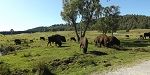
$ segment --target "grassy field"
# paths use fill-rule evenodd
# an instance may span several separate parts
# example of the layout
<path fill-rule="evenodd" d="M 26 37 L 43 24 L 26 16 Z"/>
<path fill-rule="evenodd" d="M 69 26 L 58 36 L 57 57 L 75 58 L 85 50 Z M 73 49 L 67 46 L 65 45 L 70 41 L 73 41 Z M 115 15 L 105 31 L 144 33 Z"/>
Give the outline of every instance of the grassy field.
<path fill-rule="evenodd" d="M 56 47 L 55 45 L 51 46 L 47 46 L 47 41 L 39 40 L 39 37 L 44 36 L 42 37 L 47 37 L 54 34 L 59 34 L 65 36 L 67 40 L 71 37 L 76 35 L 73 31 L 49 32 L 41 32 L 29 34 L 8 35 L 0 35 L 1 43 L 0 41 L 1 48 L 9 46 L 16 47 L 14 48 L 18 47 L 18 50 L 11 52 L 10 53 L 6 55 L 0 56 L 0 74 L 5 75 L 7 75 L 7 73 L 9 73 L 8 75 L 15 74 L 16 75 L 35 75 L 33 74 L 42 75 L 54 74 L 59 75 L 85 75 L 90 74 L 97 71 L 101 72 L 114 69 L 120 66 L 124 66 L 128 64 L 136 63 L 138 61 L 148 59 L 150 58 L 150 40 L 143 40 L 139 39 L 139 35 L 143 34 L 145 32 L 150 32 L 150 30 L 144 30 L 139 29 L 135 30 L 131 30 L 130 32 L 126 32 L 122 30 L 114 34 L 121 42 L 121 46 L 126 49 L 120 50 L 118 50 L 104 47 L 100 48 L 94 46 L 94 41 L 93 43 L 94 38 L 100 34 L 102 33 L 95 31 L 87 31 L 86 37 L 88 38 L 89 42 L 88 53 L 84 55 L 79 47 L 79 43 L 71 41 L 67 41 L 66 43 L 63 43 L 63 47 Z M 26 42 L 21 45 L 14 45 L 14 44 L 13 40 L 17 38 L 22 39 L 27 39 L 24 41 Z M 124 36 L 126 35 L 130 35 L 130 37 L 128 38 Z M 32 43 L 31 44 L 29 40 L 33 40 L 34 42 Z"/>

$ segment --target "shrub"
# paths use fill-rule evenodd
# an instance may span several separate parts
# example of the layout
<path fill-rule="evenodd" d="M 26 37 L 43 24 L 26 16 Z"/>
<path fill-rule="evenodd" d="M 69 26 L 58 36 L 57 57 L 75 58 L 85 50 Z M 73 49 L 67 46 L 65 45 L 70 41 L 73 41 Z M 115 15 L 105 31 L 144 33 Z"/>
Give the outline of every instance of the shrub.
<path fill-rule="evenodd" d="M 37 75 L 54 75 L 49 69 L 47 65 L 45 63 L 41 62 L 40 62 L 33 68 L 32 72 L 36 74 Z"/>
<path fill-rule="evenodd" d="M 0 75 L 10 75 L 11 73 L 8 65 L 4 63 L 2 64 L 0 64 Z"/>

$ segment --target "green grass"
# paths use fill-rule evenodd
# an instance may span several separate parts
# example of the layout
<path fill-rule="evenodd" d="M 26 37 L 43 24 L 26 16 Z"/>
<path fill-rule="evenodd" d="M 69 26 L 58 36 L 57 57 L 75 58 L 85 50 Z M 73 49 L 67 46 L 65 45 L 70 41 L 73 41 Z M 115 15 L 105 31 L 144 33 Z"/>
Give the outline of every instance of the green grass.
<path fill-rule="evenodd" d="M 50 71 L 51 72 L 58 75 L 85 75 L 90 74 L 97 71 L 101 72 L 109 70 L 114 69 L 120 66 L 124 66 L 129 64 L 136 63 L 136 61 L 138 61 L 150 58 L 150 53 L 149 49 L 150 41 L 148 40 L 142 40 L 142 42 L 135 43 L 135 41 L 138 41 L 137 36 L 139 36 L 139 33 L 134 30 L 135 31 L 131 31 L 131 33 L 127 33 L 123 31 L 119 31 L 117 32 L 119 33 L 114 35 L 121 40 L 121 45 L 129 50 L 117 50 L 103 47 L 101 48 L 95 47 L 93 41 L 96 36 L 100 34 L 102 34 L 96 31 L 88 31 L 86 35 L 89 41 L 88 53 L 87 54 L 83 54 L 79 47 L 79 43 L 70 41 L 68 41 L 62 45 L 65 47 L 56 47 L 55 45 L 51 46 L 47 46 L 47 41 L 43 41 L 39 40 L 39 37 L 42 36 L 46 37 L 51 35 L 54 34 L 59 34 L 63 35 L 68 39 L 76 34 L 72 31 L 54 32 L 47 32 L 27 34 L 11 35 L 7 35 L 5 36 L 1 35 L 0 38 L 2 41 L 0 45 L 12 45 L 15 43 L 11 40 L 13 40 L 16 38 L 27 39 L 27 43 L 22 44 L 21 47 L 23 47 L 23 49 L 9 54 L 8 55 L 0 56 L 0 61 L 4 62 L 4 63 L 8 64 L 11 71 L 20 70 L 29 70 L 29 74 L 33 74 L 32 72 L 33 68 L 42 67 L 37 65 L 39 65 L 39 64 L 43 65 L 43 64 L 47 66 L 47 67 Z M 127 34 L 131 35 L 128 39 L 124 36 Z M 33 39 L 35 43 L 30 43 L 29 40 L 30 40 Z M 143 30 L 140 31 L 144 32 Z"/>

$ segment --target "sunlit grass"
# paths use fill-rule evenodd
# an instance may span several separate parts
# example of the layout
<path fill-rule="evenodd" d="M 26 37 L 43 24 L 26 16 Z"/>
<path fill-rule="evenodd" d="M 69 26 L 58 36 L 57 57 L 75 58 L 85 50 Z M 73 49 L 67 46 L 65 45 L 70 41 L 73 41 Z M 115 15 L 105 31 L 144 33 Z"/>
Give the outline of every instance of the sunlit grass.
<path fill-rule="evenodd" d="M 0 61 L 2 61 L 5 63 L 9 64 L 11 70 L 17 69 L 21 69 L 22 70 L 26 69 L 30 70 L 31 73 L 34 66 L 38 64 L 38 62 L 41 62 L 49 64 L 47 65 L 47 66 L 51 68 L 49 65 L 50 65 L 50 62 L 52 62 L 57 59 L 58 59 L 61 61 L 68 59 L 71 57 L 75 57 L 73 56 L 75 55 L 79 56 L 71 63 L 66 66 L 65 66 L 62 64 L 52 71 L 53 72 L 56 74 L 61 75 L 86 75 L 96 71 L 100 71 L 100 72 L 115 68 L 115 67 L 120 66 L 122 66 L 130 63 L 134 63 L 136 60 L 147 59 L 150 57 L 149 50 L 150 49 L 149 47 L 150 41 L 148 40 L 141 40 L 144 42 L 136 44 L 135 41 L 139 40 L 138 37 L 139 37 L 139 33 L 138 31 L 144 32 L 144 30 L 131 30 L 131 32 L 119 31 L 116 33 L 113 34 L 117 37 L 117 38 L 121 40 L 121 44 L 122 46 L 127 48 L 129 50 L 125 51 L 121 50 L 121 51 L 109 48 L 102 47 L 102 48 L 95 47 L 93 42 L 94 38 L 100 34 L 102 33 L 95 31 L 87 31 L 86 37 L 87 37 L 89 41 L 88 54 L 83 54 L 80 48 L 79 47 L 79 43 L 71 41 L 68 41 L 61 46 L 65 46 L 63 47 L 58 47 L 53 44 L 52 46 L 47 46 L 47 40 L 45 41 L 39 39 L 39 37 L 43 36 L 44 37 L 47 39 L 47 37 L 52 35 L 55 34 L 59 34 L 65 36 L 67 40 L 68 39 L 73 36 L 74 37 L 75 37 L 75 33 L 73 31 L 51 32 L 41 32 L 28 34 L 8 35 L 5 36 L 3 35 L 0 36 L 1 41 L 0 44 L 1 46 L 14 45 L 14 44 L 13 40 L 17 38 L 22 39 L 26 39 L 28 43 L 24 43 L 20 46 L 22 47 L 26 47 L 22 49 L 24 50 L 19 50 L 15 52 L 8 55 L 0 56 Z M 140 49 L 145 49 L 146 52 L 143 51 L 145 50 L 138 51 L 138 47 Z M 125 37 L 125 35 L 130 35 L 129 39 Z M 92 52 L 96 51 L 98 54 L 97 55 L 93 53 Z M 33 40 L 34 42 L 32 43 L 31 44 L 29 40 Z M 107 35 L 111 35 L 110 33 Z M 64 67 L 65 69 L 62 68 Z"/>

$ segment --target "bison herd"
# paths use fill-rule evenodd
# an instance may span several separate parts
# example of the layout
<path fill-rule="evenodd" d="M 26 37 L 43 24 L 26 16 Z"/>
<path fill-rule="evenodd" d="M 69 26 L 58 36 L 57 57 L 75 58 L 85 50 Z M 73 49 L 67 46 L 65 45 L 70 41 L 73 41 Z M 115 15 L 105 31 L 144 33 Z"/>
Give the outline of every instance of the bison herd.
<path fill-rule="evenodd" d="M 104 46 L 105 47 L 112 48 L 114 46 L 118 46 L 119 48 L 120 44 L 120 40 L 114 36 L 107 36 L 106 34 L 102 34 L 98 36 L 94 39 L 95 46 L 99 47 Z M 59 35 L 60 34 L 57 34 L 49 36 L 47 40 L 48 40 L 47 46 L 50 45 L 51 47 L 51 44 L 55 43 L 56 46 L 61 47 L 63 42 L 66 42 L 66 40 L 65 36 Z M 88 44 L 88 39 L 85 37 L 80 37 L 80 48 L 84 49 L 83 50 L 83 53 L 86 53 L 87 52 Z M 140 38 L 146 39 L 146 37 L 149 37 L 150 39 L 150 33 L 144 33 L 144 37 L 143 35 L 140 35 Z M 22 44 L 20 43 L 23 42 L 19 39 L 15 39 L 14 41 L 16 45 Z M 76 41 L 75 37 L 70 37 L 70 41 L 75 41 L 76 43 Z M 45 41 L 46 40 L 45 37 L 40 37 L 40 40 L 44 40 Z M 129 35 L 125 35 L 125 37 L 129 37 Z M 30 42 L 33 42 L 33 40 L 30 40 Z"/>
<path fill-rule="evenodd" d="M 119 46 L 120 44 L 120 40 L 119 40 L 114 36 L 108 36 L 104 34 L 100 34 L 102 35 L 97 36 L 94 41 L 95 42 L 95 46 L 101 47 L 101 45 L 105 46 L 106 47 L 111 47 L 115 45 Z"/>
<path fill-rule="evenodd" d="M 101 47 L 101 45 L 102 45 L 106 47 L 110 47 L 114 45 L 120 45 L 120 41 L 114 36 L 108 36 L 104 34 L 97 36 L 94 41 L 95 42 L 95 46 Z M 51 44 L 55 43 L 56 46 L 61 47 L 62 46 L 62 42 L 66 42 L 66 40 L 65 36 L 60 35 L 58 34 L 54 34 L 56 35 L 52 35 L 48 37 L 48 41 L 47 46 L 50 45 L 51 47 Z M 86 53 L 87 52 L 88 44 L 88 39 L 85 37 L 81 37 L 80 40 L 80 49 L 81 47 L 83 49 L 83 53 Z M 22 44 L 20 43 L 22 42 L 21 39 L 15 39 L 14 41 L 16 45 Z M 75 41 L 76 43 L 76 41 L 75 37 L 70 37 L 70 41 Z M 46 40 L 45 37 L 40 37 L 40 40 L 44 40 L 45 41 Z M 32 42 L 33 42 L 33 40 L 29 40 Z"/>

